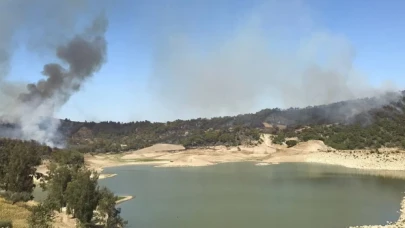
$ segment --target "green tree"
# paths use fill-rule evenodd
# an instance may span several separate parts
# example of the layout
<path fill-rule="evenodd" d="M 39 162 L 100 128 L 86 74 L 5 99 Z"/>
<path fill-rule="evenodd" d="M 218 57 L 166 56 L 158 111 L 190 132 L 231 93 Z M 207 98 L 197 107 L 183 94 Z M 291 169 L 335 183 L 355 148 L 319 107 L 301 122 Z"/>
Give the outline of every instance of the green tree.
<path fill-rule="evenodd" d="M 273 137 L 272 142 L 276 144 L 281 144 L 279 145 L 283 144 L 284 140 L 285 142 L 285 135 L 283 134 L 278 134 L 280 135 L 275 135 L 277 136 Z"/>
<path fill-rule="evenodd" d="M 296 145 L 297 145 L 298 142 L 295 140 L 287 140 L 286 143 L 288 147 L 292 147 Z"/>
<path fill-rule="evenodd" d="M 54 161 L 60 165 L 66 165 L 73 168 L 79 168 L 83 166 L 84 164 L 84 158 L 83 154 L 75 150 L 58 150 L 53 153 L 52 156 L 53 161 Z"/>
<path fill-rule="evenodd" d="M 28 223 L 30 228 L 50 228 L 52 227 L 52 223 L 54 220 L 54 215 L 53 211 L 47 204 L 41 203 L 36 206 L 34 206 L 31 210 L 32 213 L 28 219 Z"/>
<path fill-rule="evenodd" d="M 68 184 L 72 181 L 74 173 L 84 165 L 84 159 L 83 155 L 77 151 L 73 150 L 57 150 L 52 154 L 51 159 L 53 162 L 50 163 L 48 167 L 49 170 L 47 174 L 43 179 L 41 185 L 43 189 L 48 191 L 48 197 L 47 195 L 48 204 L 55 210 L 59 210 L 67 205 L 66 195 L 66 191 Z"/>
<path fill-rule="evenodd" d="M 9 151 L 4 147 L 6 146 L 1 146 L 0 149 L 0 189 L 5 189 L 6 187 L 6 181 L 7 167 L 9 159 Z"/>
<path fill-rule="evenodd" d="M 86 226 L 90 224 L 93 217 L 93 212 L 96 208 L 99 200 L 98 185 L 97 181 L 98 179 L 98 174 L 94 172 L 90 171 L 86 169 L 79 169 L 74 175 L 72 181 L 68 183 L 66 191 L 67 207 L 67 212 L 73 214 L 74 217 L 78 219 L 81 225 Z"/>
<path fill-rule="evenodd" d="M 102 188 L 99 192 L 99 196 L 100 196 L 97 209 L 99 216 L 100 223 L 102 224 L 107 228 L 119 228 L 124 227 L 127 223 L 127 221 L 124 221 L 120 215 L 120 209 L 117 209 L 116 206 L 117 197 L 108 189 L 106 188 Z"/>
<path fill-rule="evenodd" d="M 47 199 L 49 204 L 53 210 L 60 210 L 60 208 L 65 207 L 67 203 L 66 192 L 67 186 L 72 180 L 75 170 L 70 168 L 66 165 L 59 166 L 54 163 L 50 163 L 49 168 L 48 175 L 44 178 L 44 182 L 40 184 L 43 188 L 43 189 L 48 191 Z"/>
<path fill-rule="evenodd" d="M 31 193 L 35 186 L 33 182 L 33 177 L 36 173 L 36 169 L 35 167 L 41 164 L 41 158 L 39 155 L 39 151 L 34 144 L 21 143 L 17 143 L 13 146 L 7 147 L 2 147 L 0 153 L 3 153 L 1 160 L 7 160 L 7 164 L 1 166 L 0 177 L 2 182 L 0 185 L 6 191 L 22 193 L 23 192 Z"/>

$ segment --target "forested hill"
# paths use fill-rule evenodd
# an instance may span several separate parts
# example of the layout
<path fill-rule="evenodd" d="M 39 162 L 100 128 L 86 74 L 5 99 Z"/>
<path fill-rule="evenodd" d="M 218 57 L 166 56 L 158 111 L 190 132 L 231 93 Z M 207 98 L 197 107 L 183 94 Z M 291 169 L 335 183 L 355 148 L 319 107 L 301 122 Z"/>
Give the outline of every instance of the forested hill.
<path fill-rule="evenodd" d="M 265 109 L 253 114 L 246 114 L 230 117 L 220 117 L 208 119 L 203 118 L 188 120 L 180 120 L 164 123 L 154 123 L 147 121 L 125 123 L 111 122 L 75 122 L 67 120 L 62 120 L 61 130 L 69 139 L 69 144 L 87 151 L 117 151 L 142 148 L 157 143 L 179 143 L 187 147 L 200 146 L 223 145 L 228 146 L 253 143 L 260 139 L 260 133 L 272 133 L 280 135 L 279 143 L 285 135 L 292 136 L 299 136 L 301 140 L 316 139 L 329 140 L 330 135 L 326 136 L 324 132 L 317 132 L 320 127 L 335 123 L 333 131 L 343 131 L 337 129 L 352 129 L 349 127 L 357 127 L 367 129 L 377 124 L 381 125 L 383 120 L 397 122 L 403 114 L 397 110 L 402 110 L 403 106 L 402 102 L 404 93 L 401 94 L 390 94 L 380 97 L 369 98 L 353 100 L 318 106 L 303 108 L 304 109 L 292 108 L 284 110 L 278 109 Z M 294 129 L 298 129 L 303 126 L 314 126 L 309 130 L 304 130 L 300 136 Z M 360 144 L 355 147 L 369 146 L 370 143 Z M 339 139 L 330 143 L 339 141 L 345 140 Z M 334 137 L 344 137 L 339 135 Z"/>
<path fill-rule="evenodd" d="M 231 146 L 243 144 L 256 144 L 260 138 L 260 133 L 273 133 L 279 136 L 274 140 L 279 143 L 284 143 L 286 137 L 297 137 L 303 141 L 310 139 L 322 139 L 328 144 L 337 148 L 353 148 L 376 147 L 384 145 L 391 146 L 402 145 L 401 130 L 398 125 L 405 119 L 403 112 L 404 91 L 400 94 L 389 94 L 379 97 L 360 99 L 304 108 L 290 108 L 285 110 L 277 109 L 265 109 L 256 113 L 207 119 L 203 118 L 188 120 L 180 120 L 164 123 L 154 123 L 147 121 L 125 123 L 113 122 L 77 122 L 66 119 L 61 121 L 60 131 L 70 147 L 76 148 L 84 152 L 106 152 L 111 151 L 115 152 L 146 147 L 158 143 L 171 143 L 182 144 L 187 147 L 221 145 Z M 14 126 L 9 124 L 2 127 L 12 128 Z M 369 133 L 377 138 L 371 139 Z"/>

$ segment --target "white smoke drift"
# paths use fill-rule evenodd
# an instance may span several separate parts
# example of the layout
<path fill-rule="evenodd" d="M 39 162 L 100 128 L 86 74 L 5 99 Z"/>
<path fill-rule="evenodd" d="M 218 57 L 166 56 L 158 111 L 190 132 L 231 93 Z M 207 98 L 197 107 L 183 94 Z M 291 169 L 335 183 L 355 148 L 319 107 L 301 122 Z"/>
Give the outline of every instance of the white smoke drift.
<path fill-rule="evenodd" d="M 60 1 L 40 0 L 32 3 L 22 0 L 20 1 L 2 1 L 0 6 L 0 15 L 4 19 L 0 23 L 0 65 L 1 69 L 0 84 L 0 123 L 12 123 L 12 128 L 0 127 L 0 137 L 7 137 L 34 140 L 52 146 L 63 147 L 63 141 L 58 131 L 60 122 L 53 117 L 55 112 L 68 101 L 72 94 L 79 90 L 83 82 L 99 70 L 106 60 L 107 43 L 104 37 L 108 23 L 103 13 L 95 18 L 92 23 L 79 34 L 74 33 L 75 21 L 80 19 L 80 14 L 89 1 Z M 38 36 L 33 35 L 26 41 L 25 46 L 39 53 L 55 54 L 60 63 L 51 63 L 45 64 L 42 73 L 45 78 L 35 83 L 26 84 L 7 81 L 6 77 L 10 66 L 10 59 L 15 48 L 13 44 L 15 35 L 19 32 L 36 32 L 31 26 L 44 33 Z M 23 11 L 28 18 L 15 18 L 21 14 L 15 11 L 17 6 L 23 7 Z M 52 21 L 48 18 L 36 19 L 38 12 L 47 13 L 46 16 L 53 16 Z"/>
<path fill-rule="evenodd" d="M 237 27 L 234 33 L 222 36 L 217 43 L 201 45 L 186 32 L 170 31 L 159 42 L 150 83 L 152 92 L 157 100 L 174 111 L 175 118 L 208 117 L 223 115 L 232 115 L 255 111 L 265 108 L 278 106 L 282 108 L 311 106 L 382 94 L 391 89 L 382 87 L 374 88 L 368 80 L 353 64 L 355 57 L 355 50 L 343 35 L 333 33 L 319 27 L 312 17 L 307 6 L 300 1 L 265 1 L 267 2 L 251 12 L 251 16 Z M 358 113 L 355 106 L 352 113 Z M 191 23 L 194 18 L 186 18 Z"/>
<path fill-rule="evenodd" d="M 150 83 L 152 96 L 162 105 L 173 111 L 174 118 L 207 117 L 240 114 L 270 107 L 302 107 L 382 94 L 396 88 L 384 87 L 373 87 L 364 74 L 354 66 L 355 49 L 343 35 L 330 32 L 325 28 L 320 27 L 311 14 L 311 10 L 300 1 L 290 0 L 270 0 L 252 10 L 250 16 L 242 15 L 237 19 L 244 19 L 231 29 L 232 33 L 211 34 L 219 38 L 200 45 L 198 41 L 184 25 L 193 25 L 194 15 L 203 15 L 204 19 L 209 19 L 212 13 L 231 14 L 225 6 L 222 13 L 216 7 L 224 1 L 190 1 L 178 1 L 177 9 L 181 8 L 189 12 L 185 18 L 181 18 L 182 13 L 169 11 L 174 7 L 171 3 L 151 4 L 156 15 L 146 15 L 161 22 L 156 28 L 156 51 Z M 106 60 L 106 42 L 104 37 L 107 27 L 107 20 L 103 17 L 97 17 L 89 27 L 77 33 L 78 21 L 89 21 L 88 9 L 95 11 L 95 7 L 102 5 L 100 1 L 82 0 L 67 0 L 63 1 L 45 0 L 1 0 L 0 5 L 0 122 L 11 123 L 15 128 L 0 128 L 0 137 L 9 137 L 27 139 L 33 139 L 51 146 L 64 146 L 58 135 L 59 121 L 53 118 L 55 112 L 68 101 L 72 94 L 79 90 L 82 84 L 98 70 Z M 10 61 L 13 53 L 21 45 L 40 55 L 55 55 L 58 62 L 45 64 L 43 71 L 44 79 L 32 84 L 11 82 L 7 77 L 10 69 Z M 342 108 L 342 114 L 352 116 L 370 107 L 352 106 Z M 382 105 L 392 100 L 394 96 L 378 99 L 375 105 Z M 40 70 L 32 69 L 32 74 L 38 74 Z M 210 20 L 214 28 L 216 21 Z M 235 1 L 225 1 L 232 5 Z"/>

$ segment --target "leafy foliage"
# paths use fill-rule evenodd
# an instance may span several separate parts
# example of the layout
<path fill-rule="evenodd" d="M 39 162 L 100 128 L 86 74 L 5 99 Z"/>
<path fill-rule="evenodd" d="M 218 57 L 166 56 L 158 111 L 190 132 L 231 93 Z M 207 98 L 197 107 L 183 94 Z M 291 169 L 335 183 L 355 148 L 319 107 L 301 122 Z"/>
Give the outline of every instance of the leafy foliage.
<path fill-rule="evenodd" d="M 49 168 L 48 174 L 45 178 L 46 183 L 41 183 L 41 185 L 44 189 L 48 191 L 47 199 L 50 206 L 53 210 L 58 210 L 63 207 L 65 207 L 67 203 L 66 194 L 66 190 L 69 182 L 71 182 L 73 178 L 73 174 L 71 169 L 66 165 L 58 166 L 54 163 L 50 163 Z"/>
<path fill-rule="evenodd" d="M 31 211 L 32 213 L 28 219 L 28 221 L 29 227 L 34 228 L 50 228 L 52 227 L 52 223 L 54 220 L 54 214 L 52 209 L 45 203 L 41 203 L 36 206 L 32 207 Z"/>
<path fill-rule="evenodd" d="M 13 226 L 11 221 L 0 221 L 0 228 L 12 228 Z"/>
<path fill-rule="evenodd" d="M 94 210 L 99 210 L 104 216 L 105 220 L 98 221 L 98 225 L 102 225 L 105 227 L 124 227 L 126 223 L 120 216 L 120 210 L 115 208 L 117 197 L 107 189 L 104 188 L 100 190 L 98 183 L 98 174 L 89 170 L 84 167 L 84 159 L 83 154 L 73 150 L 66 150 L 52 149 L 32 141 L 24 141 L 8 139 L 0 139 L 0 158 L 2 163 L 0 163 L 0 189 L 2 196 L 10 200 L 14 203 L 20 201 L 27 201 L 32 199 L 33 181 L 33 177 L 37 175 L 35 167 L 41 164 L 41 158 L 49 158 L 51 162 L 48 167 L 49 169 L 48 173 L 43 177 L 41 185 L 48 193 L 47 199 L 42 203 L 32 208 L 31 213 L 27 218 L 30 227 L 41 228 L 52 227 L 55 210 L 59 211 L 66 206 L 69 213 L 73 214 L 78 220 L 82 227 L 87 227 L 95 225 L 96 219 L 94 215 Z"/>
<path fill-rule="evenodd" d="M 69 129 L 67 134 L 69 135 L 69 147 L 83 152 L 89 152 L 91 151 L 100 153 L 109 152 L 117 152 L 144 148 L 157 143 L 165 143 L 182 144 L 186 147 L 223 145 L 229 146 L 254 143 L 260 139 L 260 130 L 251 127 L 251 124 L 240 125 L 228 124 L 230 116 L 225 118 L 202 119 L 182 121 L 178 120 L 173 122 L 163 123 L 152 123 L 147 121 L 131 123 L 101 122 L 102 123 L 86 123 L 72 122 L 67 120 L 63 121 L 63 128 Z"/>
<path fill-rule="evenodd" d="M 97 211 L 99 212 L 100 220 L 104 223 L 106 228 L 115 227 L 123 227 L 128 223 L 120 217 L 120 214 L 121 210 L 116 208 L 116 202 L 118 199 L 110 190 L 106 188 L 102 188 L 99 192 L 100 196 L 100 199 L 99 199 Z"/>
<path fill-rule="evenodd" d="M 298 137 L 299 141 L 318 140 L 323 140 L 327 145 L 337 149 L 344 149 L 348 150 L 369 148 L 392 147 L 400 147 L 405 148 L 405 128 L 403 127 L 405 123 L 405 107 L 404 103 L 405 99 L 404 98 L 398 102 L 394 102 L 381 108 L 375 109 L 356 115 L 350 124 L 342 124 L 342 123 L 318 125 L 310 125 L 304 129 L 300 126 L 291 126 L 277 136 L 278 137 L 285 135 L 289 137 Z"/>
<path fill-rule="evenodd" d="M 258 133 L 286 134 L 285 126 L 291 128 L 307 126 L 318 126 L 331 124 L 350 125 L 358 123 L 363 127 L 373 121 L 369 115 L 370 111 L 378 110 L 389 101 L 400 103 L 404 92 L 400 93 L 387 94 L 383 96 L 345 101 L 326 105 L 312 106 L 304 108 L 291 108 L 283 110 L 277 108 L 271 109 L 265 109 L 255 113 L 246 114 L 235 116 L 227 116 L 208 119 L 202 118 L 187 120 L 177 120 L 164 123 L 144 121 L 124 123 L 107 121 L 97 123 L 93 122 L 77 122 L 66 119 L 61 121 L 59 130 L 66 140 L 69 147 L 80 152 L 94 152 L 98 153 L 115 152 L 140 149 L 158 143 L 182 144 L 187 147 L 224 145 L 228 146 L 254 143 L 259 140 Z M 304 141 L 310 139 L 319 139 L 324 140 L 323 134 L 310 134 L 306 132 L 303 137 Z M 0 135 L 2 129 L 8 130 L 18 127 L 8 123 L 2 123 L 0 127 Z M 276 143 L 282 143 L 286 140 L 282 138 L 276 138 Z"/>
<path fill-rule="evenodd" d="M 21 201 L 26 202 L 32 199 L 32 196 L 30 192 L 16 192 L 6 191 L 2 193 L 1 192 L 1 196 L 6 199 L 12 202 L 13 203 L 19 202 Z"/>
<path fill-rule="evenodd" d="M 51 150 L 50 148 L 39 144 L 33 141 L 25 141 L 6 139 L 0 139 L 0 189 L 5 190 L 5 196 L 15 202 L 22 200 L 25 201 L 29 200 L 33 189 L 35 186 L 33 182 L 33 178 L 36 174 L 36 168 L 41 162 L 41 157 L 49 154 Z"/>
<path fill-rule="evenodd" d="M 282 133 L 281 133 L 277 135 L 272 138 L 272 142 L 276 144 L 282 145 L 284 143 L 285 139 L 285 135 Z"/>
<path fill-rule="evenodd" d="M 286 143 L 287 147 L 292 147 L 296 145 L 297 145 L 298 142 L 295 140 L 287 140 Z"/>
<path fill-rule="evenodd" d="M 240 145 L 244 143 L 251 144 L 260 140 L 260 132 L 255 129 L 236 127 L 235 129 L 229 130 L 213 130 L 211 129 L 207 131 L 203 131 L 184 138 L 181 143 L 186 147 L 205 146 L 223 145 L 228 146 L 235 146 Z"/>
<path fill-rule="evenodd" d="M 61 208 L 66 206 L 67 202 L 66 195 L 66 191 L 68 184 L 72 181 L 74 173 L 84 165 L 84 159 L 83 154 L 76 151 L 66 150 L 57 150 L 52 153 L 51 158 L 51 162 L 48 166 L 48 170 L 47 174 L 43 179 L 41 186 L 43 189 L 48 191 L 47 200 L 48 204 L 52 210 L 58 210 Z"/>
<path fill-rule="evenodd" d="M 82 167 L 84 164 L 84 159 L 83 154 L 75 150 L 57 150 L 52 153 L 51 159 L 56 163 L 60 165 L 65 165 L 69 167 L 78 168 Z"/>
<path fill-rule="evenodd" d="M 72 181 L 68 183 L 66 190 L 67 207 L 67 211 L 73 214 L 75 218 L 79 220 L 81 224 L 86 225 L 90 224 L 93 217 L 93 212 L 97 207 L 99 197 L 97 179 L 98 181 L 98 174 L 91 171 L 85 169 L 81 169 L 76 172 L 73 177 Z"/>

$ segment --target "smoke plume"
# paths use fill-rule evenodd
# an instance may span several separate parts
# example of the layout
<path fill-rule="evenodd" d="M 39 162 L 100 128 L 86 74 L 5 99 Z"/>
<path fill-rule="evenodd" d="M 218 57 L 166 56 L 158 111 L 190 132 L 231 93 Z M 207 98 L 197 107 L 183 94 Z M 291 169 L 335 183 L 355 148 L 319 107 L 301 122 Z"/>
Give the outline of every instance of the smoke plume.
<path fill-rule="evenodd" d="M 177 110 L 174 114 L 177 118 L 206 117 L 221 115 L 232 115 L 256 111 L 263 108 L 276 107 L 286 108 L 291 107 L 302 107 L 336 102 L 344 100 L 383 94 L 390 88 L 372 86 L 365 75 L 354 65 L 356 53 L 354 48 L 345 36 L 331 32 L 324 28 L 312 17 L 310 9 L 300 1 L 267 1 L 267 3 L 253 10 L 248 16 L 240 15 L 243 20 L 235 26 L 232 33 L 218 33 L 212 36 L 221 37 L 215 42 L 200 44 L 199 39 L 185 29 L 166 31 L 167 36 L 158 40 L 153 72 L 150 83 L 155 98 L 172 110 Z M 183 19 L 192 24 L 194 18 Z M 207 9 L 207 15 L 215 17 Z"/>
<path fill-rule="evenodd" d="M 49 19 L 37 20 L 35 26 L 44 33 L 43 42 L 40 42 L 42 36 L 33 36 L 24 43 L 31 50 L 42 53 L 53 53 L 59 61 L 45 64 L 42 71 L 44 78 L 35 83 L 23 84 L 5 80 L 10 64 L 10 60 L 14 49 L 13 44 L 15 36 L 19 32 L 31 31 L 30 23 L 16 19 L 13 25 L 7 24 L 15 14 L 9 14 L 7 20 L 1 20 L 0 41 L 0 63 L 3 74 L 0 78 L 0 121 L 11 123 L 16 127 L 12 129 L 0 129 L 2 137 L 10 137 L 35 140 L 53 146 L 64 146 L 58 134 L 59 120 L 53 118 L 55 111 L 65 104 L 74 93 L 79 90 L 84 82 L 96 72 L 97 72 L 106 60 L 107 43 L 104 36 L 107 29 L 108 22 L 104 13 L 93 19 L 92 23 L 82 32 L 78 34 L 74 34 L 75 21 L 85 6 L 85 1 L 61 1 L 56 4 L 52 1 L 41 0 L 33 4 L 24 5 L 27 15 L 32 15 L 42 11 L 54 16 L 52 23 L 47 23 Z M 13 12 L 13 7 L 20 6 L 27 1 L 4 1 L 4 7 L 0 6 L 1 10 Z M 33 74 L 38 73 L 32 70 Z"/>

